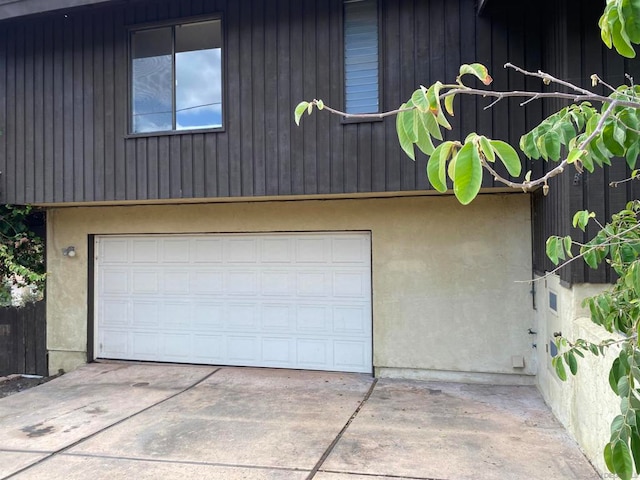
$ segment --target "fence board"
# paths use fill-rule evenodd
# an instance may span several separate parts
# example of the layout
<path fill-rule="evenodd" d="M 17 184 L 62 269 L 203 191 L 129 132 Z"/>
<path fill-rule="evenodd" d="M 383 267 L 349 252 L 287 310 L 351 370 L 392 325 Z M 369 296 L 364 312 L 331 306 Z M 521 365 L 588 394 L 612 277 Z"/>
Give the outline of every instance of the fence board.
<path fill-rule="evenodd" d="M 45 301 L 29 304 L 23 307 L 0 307 L 0 376 L 17 373 L 22 374 L 48 375 L 46 344 L 46 318 Z"/>

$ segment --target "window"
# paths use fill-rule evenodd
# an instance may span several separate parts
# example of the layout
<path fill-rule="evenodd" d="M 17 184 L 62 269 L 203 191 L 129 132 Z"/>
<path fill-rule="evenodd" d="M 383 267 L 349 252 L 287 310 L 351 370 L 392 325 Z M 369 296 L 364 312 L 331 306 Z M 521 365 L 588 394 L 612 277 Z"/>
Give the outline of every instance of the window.
<path fill-rule="evenodd" d="M 345 112 L 350 113 L 377 113 L 379 109 L 379 92 L 378 9 L 377 0 L 344 0 L 344 58 L 345 66 Z"/>
<path fill-rule="evenodd" d="M 131 57 L 131 132 L 140 133 L 219 128 L 222 124 L 222 37 L 221 20 L 216 19 L 169 26 L 136 30 L 130 33 Z"/>

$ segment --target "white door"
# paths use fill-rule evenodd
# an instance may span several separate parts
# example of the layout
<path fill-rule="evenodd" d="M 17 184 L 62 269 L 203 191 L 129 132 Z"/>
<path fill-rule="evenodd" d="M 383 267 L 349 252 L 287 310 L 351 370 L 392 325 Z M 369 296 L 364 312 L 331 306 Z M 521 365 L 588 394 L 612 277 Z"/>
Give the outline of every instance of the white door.
<path fill-rule="evenodd" d="M 96 238 L 95 280 L 96 284 L 96 335 L 95 354 L 97 358 L 159 361 L 186 363 L 275 367 L 371 373 L 372 369 L 371 250 L 370 233 L 219 234 L 189 235 L 100 236 Z"/>

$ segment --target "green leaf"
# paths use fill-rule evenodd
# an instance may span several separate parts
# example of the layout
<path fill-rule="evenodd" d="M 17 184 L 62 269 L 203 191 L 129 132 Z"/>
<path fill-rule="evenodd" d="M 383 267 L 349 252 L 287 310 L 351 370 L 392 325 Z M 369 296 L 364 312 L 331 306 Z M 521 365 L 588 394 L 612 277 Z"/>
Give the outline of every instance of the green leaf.
<path fill-rule="evenodd" d="M 435 148 L 431 139 L 431 137 L 427 129 L 425 122 L 425 117 L 430 116 L 430 113 L 422 113 L 418 110 L 414 110 L 414 128 L 417 135 L 417 139 L 415 143 L 418 147 L 424 154 L 428 156 L 432 154 Z"/>
<path fill-rule="evenodd" d="M 572 251 L 571 250 L 573 242 L 571 237 L 570 235 L 563 237 L 563 246 L 564 250 L 569 257 L 573 257 Z"/>
<path fill-rule="evenodd" d="M 413 144 L 414 142 L 405 129 L 406 121 L 403 114 L 411 114 L 414 112 L 400 112 L 396 118 L 396 128 L 399 142 L 401 147 L 406 154 L 413 160 L 415 160 L 415 154 Z M 405 103 L 400 108 L 405 108 Z"/>
<path fill-rule="evenodd" d="M 627 443 L 621 440 L 618 440 L 614 442 L 612 449 L 612 463 L 614 468 L 614 472 L 623 480 L 630 480 L 633 474 L 633 465 L 630 452 Z"/>
<path fill-rule="evenodd" d="M 555 368 L 556 374 L 561 381 L 566 381 L 567 377 L 566 371 L 564 367 L 564 364 L 561 357 L 557 356 L 552 359 L 552 364 Z"/>
<path fill-rule="evenodd" d="M 446 158 L 442 158 L 441 154 L 446 144 L 441 144 L 434 150 L 427 163 L 427 174 L 429 181 L 434 188 L 441 193 L 447 192 L 446 177 Z"/>
<path fill-rule="evenodd" d="M 614 361 L 610 370 L 609 375 L 609 382 L 610 386 L 616 395 L 618 395 L 618 383 L 620 379 L 624 376 L 624 368 L 622 367 L 620 357 L 617 357 Z"/>
<path fill-rule="evenodd" d="M 611 29 L 611 36 L 613 41 L 613 45 L 619 54 L 628 58 L 635 58 L 636 53 L 631 44 L 629 37 L 620 20 L 616 18 L 613 22 L 609 24 Z"/>
<path fill-rule="evenodd" d="M 310 104 L 308 103 L 310 102 L 303 101 L 298 104 L 295 109 L 294 114 L 294 119 L 297 126 L 299 126 L 301 118 L 304 113 L 308 108 Z"/>
<path fill-rule="evenodd" d="M 612 443 L 607 443 L 604 449 L 603 454 L 606 466 L 611 473 L 615 473 L 613 461 L 612 456 L 613 458 L 612 447 Z"/>
<path fill-rule="evenodd" d="M 637 159 L 640 153 L 640 142 L 637 142 L 629 147 L 625 156 L 629 168 L 634 169 L 636 165 Z"/>
<path fill-rule="evenodd" d="M 479 139 L 480 147 L 487 161 L 491 162 L 495 162 L 495 152 L 489 140 L 485 136 L 480 136 Z"/>
<path fill-rule="evenodd" d="M 497 140 L 490 140 L 490 143 L 493 149 L 504 165 L 511 176 L 516 177 L 520 175 L 522 165 L 519 156 L 513 147 L 505 142 Z"/>
<path fill-rule="evenodd" d="M 627 397 L 629 394 L 630 389 L 628 377 L 626 375 L 619 378 L 617 385 L 617 391 L 619 396 L 622 397 Z"/>
<path fill-rule="evenodd" d="M 559 135 L 555 131 L 551 131 L 544 135 L 544 149 L 549 159 L 556 161 L 560 158 L 561 148 L 561 140 Z"/>
<path fill-rule="evenodd" d="M 637 428 L 633 430 L 631 437 L 631 450 L 633 457 L 635 469 L 636 472 L 640 472 L 640 436 L 638 432 Z M 636 423 L 637 426 L 637 420 Z"/>
<path fill-rule="evenodd" d="M 532 132 L 530 132 L 527 134 L 522 136 L 520 140 L 520 148 L 525 154 L 528 158 L 533 159 L 539 159 L 541 156 L 539 149 L 537 148 L 535 138 Z"/>
<path fill-rule="evenodd" d="M 596 214 L 587 210 L 575 212 L 572 223 L 574 228 L 580 228 L 584 232 L 588 223 L 591 218 L 595 218 Z"/>
<path fill-rule="evenodd" d="M 470 74 L 475 76 L 479 79 L 486 85 L 490 85 L 493 79 L 491 77 L 488 72 L 488 70 L 483 64 L 475 63 L 470 65 L 466 64 L 461 65 L 459 74 L 458 79 L 467 74 Z"/>
<path fill-rule="evenodd" d="M 420 89 L 415 90 L 411 97 L 411 101 L 414 106 L 421 112 L 425 112 L 429 111 L 429 104 L 427 99 L 425 90 L 421 87 Z"/>
<path fill-rule="evenodd" d="M 640 43 L 640 0 L 627 0 L 622 2 L 622 9 L 624 20 L 624 27 L 628 34 L 630 41 L 636 44 Z"/>
<path fill-rule="evenodd" d="M 454 115 L 454 110 L 453 106 L 455 97 L 455 95 L 447 95 L 444 100 L 445 108 L 448 114 L 453 117 Z"/>
<path fill-rule="evenodd" d="M 564 353 L 564 358 L 571 371 L 572 375 L 576 375 L 578 366 L 577 365 L 577 361 L 573 352 L 569 351 Z"/>
<path fill-rule="evenodd" d="M 316 105 L 319 111 L 324 109 L 324 102 L 320 99 L 321 100 L 317 100 Z"/>
<path fill-rule="evenodd" d="M 456 157 L 454 172 L 454 193 L 458 200 L 464 205 L 469 204 L 477 195 L 481 187 L 483 170 L 477 148 L 472 142 L 468 142 L 461 148 Z"/>
<path fill-rule="evenodd" d="M 443 140 L 443 136 L 439 126 L 434 115 L 430 111 L 422 117 L 427 128 L 432 137 L 436 138 L 438 140 Z"/>

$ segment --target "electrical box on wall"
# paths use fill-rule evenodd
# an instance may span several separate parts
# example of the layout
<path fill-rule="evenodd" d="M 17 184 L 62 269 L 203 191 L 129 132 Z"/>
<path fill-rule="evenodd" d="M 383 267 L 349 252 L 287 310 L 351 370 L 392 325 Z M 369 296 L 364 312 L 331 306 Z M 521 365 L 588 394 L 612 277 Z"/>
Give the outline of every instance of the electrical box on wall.
<path fill-rule="evenodd" d="M 525 366 L 524 360 L 524 356 L 520 355 L 511 356 L 512 368 L 524 368 Z"/>

